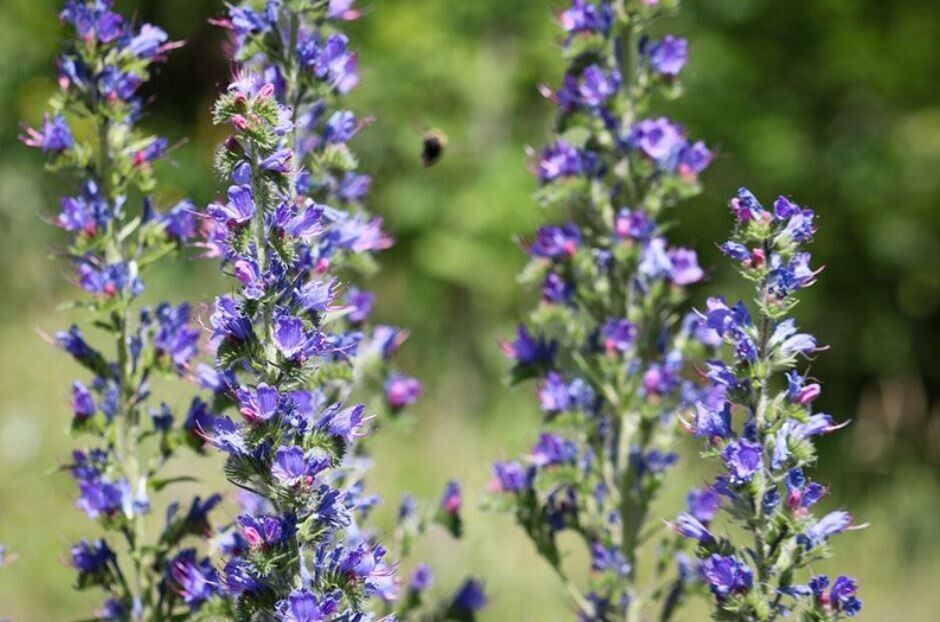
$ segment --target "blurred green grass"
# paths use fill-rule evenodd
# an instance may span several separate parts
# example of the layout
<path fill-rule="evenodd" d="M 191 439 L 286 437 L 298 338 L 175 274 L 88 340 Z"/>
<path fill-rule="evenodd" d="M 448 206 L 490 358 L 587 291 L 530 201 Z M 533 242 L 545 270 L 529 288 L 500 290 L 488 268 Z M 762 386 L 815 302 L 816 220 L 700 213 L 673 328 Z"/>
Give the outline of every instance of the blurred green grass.
<path fill-rule="evenodd" d="M 838 558 L 824 568 L 860 576 L 867 605 L 864 619 L 892 622 L 932 622 L 940 609 L 940 543 L 935 532 L 940 511 L 940 419 L 936 402 L 940 383 L 940 242 L 940 95 L 932 78 L 940 73 L 940 4 L 917 0 L 687 0 L 684 15 L 661 26 L 691 38 L 695 58 L 687 74 L 687 98 L 663 107 L 721 149 L 720 159 L 706 178 L 707 194 L 683 207 L 676 236 L 699 250 L 712 279 L 696 293 L 698 301 L 724 287 L 730 276 L 712 248 L 728 227 L 725 199 L 744 183 L 763 196 L 788 193 L 823 213 L 817 254 L 829 269 L 798 311 L 802 322 L 834 347 L 813 366 L 827 384 L 821 407 L 857 423 L 839 439 L 826 439 L 819 479 L 833 483 L 830 505 L 850 507 L 870 528 L 837 541 Z M 487 486 L 489 461 L 514 455 L 530 443 L 537 418 L 531 387 L 508 388 L 502 381 L 506 367 L 495 343 L 509 332 L 532 298 L 514 283 L 523 259 L 512 237 L 530 230 L 543 218 L 529 198 L 534 184 L 527 172 L 523 146 L 540 144 L 549 125 L 550 107 L 535 93 L 538 82 L 557 80 L 561 70 L 550 11 L 561 2 L 526 0 L 362 0 L 368 18 L 350 28 L 365 70 L 363 87 L 354 97 L 353 108 L 377 117 L 355 146 L 375 180 L 374 204 L 399 241 L 382 259 L 383 271 L 370 285 L 380 293 L 379 317 L 412 330 L 401 364 L 426 382 L 414 430 L 390 430 L 376 440 L 375 486 L 387 496 L 384 521 L 404 489 L 436 498 L 447 478 L 462 478 L 471 500 Z M 89 534 L 89 523 L 72 508 L 74 492 L 68 478 L 48 473 L 68 456 L 67 401 L 75 366 L 40 341 L 35 328 L 52 331 L 69 320 L 54 307 L 70 295 L 61 264 L 50 256 L 61 235 L 42 220 L 53 211 L 61 186 L 43 172 L 38 155 L 15 143 L 19 120 L 36 121 L 54 84 L 52 66 L 60 35 L 54 0 L 3 0 L 0 10 L 0 286 L 0 537 L 20 554 L 16 565 L 0 571 L 0 613 L 21 622 L 78 619 L 98 604 L 94 596 L 70 591 L 71 573 L 61 560 L 72 540 Z M 165 200 L 189 194 L 203 205 L 219 191 L 209 161 L 219 134 L 209 125 L 207 110 L 229 72 L 217 33 L 204 20 L 221 12 L 222 3 L 209 0 L 117 1 L 118 5 L 190 42 L 158 76 L 149 126 L 173 139 L 188 138 L 162 168 Z M 421 550 L 438 568 L 440 586 L 453 585 L 465 571 L 485 577 L 494 596 L 488 620 L 569 620 L 557 583 L 508 519 L 470 510 L 467 540 L 458 545 L 436 536 Z M 181 261 L 151 278 L 151 296 L 207 301 L 222 287 L 210 265 Z M 454 144 L 438 168 L 423 170 L 418 159 L 421 131 L 441 126 Z M 664 516 L 673 514 L 687 485 L 702 482 L 707 475 L 692 457 L 662 503 Z M 212 475 L 216 464 L 192 461 L 192 468 Z M 205 489 L 220 485 L 219 477 L 207 477 Z M 693 608 L 682 620 L 705 619 Z"/>

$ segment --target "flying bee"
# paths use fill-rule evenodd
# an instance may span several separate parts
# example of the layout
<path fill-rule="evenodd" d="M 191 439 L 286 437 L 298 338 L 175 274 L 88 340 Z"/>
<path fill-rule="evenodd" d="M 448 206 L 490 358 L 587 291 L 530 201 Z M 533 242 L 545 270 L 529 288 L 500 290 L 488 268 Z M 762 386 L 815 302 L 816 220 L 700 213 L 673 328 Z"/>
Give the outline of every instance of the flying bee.
<path fill-rule="evenodd" d="M 422 149 L 421 158 L 425 167 L 431 167 L 438 163 L 443 156 L 448 146 L 449 140 L 447 134 L 441 130 L 437 129 L 432 129 L 425 132 L 422 141 Z"/>

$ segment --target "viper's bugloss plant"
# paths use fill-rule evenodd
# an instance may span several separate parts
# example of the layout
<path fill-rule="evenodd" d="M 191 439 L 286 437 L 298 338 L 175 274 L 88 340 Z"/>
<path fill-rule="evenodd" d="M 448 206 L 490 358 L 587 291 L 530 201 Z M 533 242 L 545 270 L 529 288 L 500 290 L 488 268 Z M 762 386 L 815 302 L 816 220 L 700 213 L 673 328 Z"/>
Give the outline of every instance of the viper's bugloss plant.
<path fill-rule="evenodd" d="M 151 164 L 167 153 L 168 140 L 146 134 L 136 127 L 144 111 L 140 88 L 169 51 L 179 46 L 161 29 L 148 23 L 138 28 L 112 9 L 110 0 L 70 0 L 60 15 L 75 33 L 58 62 L 60 88 L 40 129 L 27 129 L 24 142 L 43 151 L 52 170 L 63 173 L 76 184 L 77 195 L 64 197 L 54 223 L 68 234 L 68 245 L 63 254 L 83 295 L 72 307 L 85 313 L 84 323 L 100 335 L 87 339 L 78 324 L 55 334 L 53 340 L 91 375 L 71 385 L 72 431 L 81 444 L 66 467 L 78 486 L 77 508 L 97 523 L 104 533 L 73 545 L 68 561 L 77 572 L 76 589 L 101 589 L 107 597 L 96 618 L 101 620 L 168 621 L 194 615 L 220 591 L 217 572 L 187 541 L 209 534 L 208 514 L 219 501 L 218 496 L 181 503 L 171 499 L 161 528 L 155 531 L 150 517 L 151 497 L 179 479 L 166 475 L 166 466 L 192 435 L 186 425 L 190 418 L 174 416 L 169 395 L 164 402 L 151 393 L 151 382 L 160 376 L 189 376 L 201 332 L 192 325 L 189 306 L 161 304 L 153 308 L 140 306 L 144 272 L 159 259 L 177 250 L 194 236 L 196 224 L 192 205 L 185 201 L 161 213 L 149 196 L 156 184 Z M 196 399 L 190 412 L 201 412 L 202 404 Z"/>
<path fill-rule="evenodd" d="M 537 549 L 563 580 L 582 620 L 640 620 L 664 594 L 662 586 L 674 547 L 667 533 L 656 568 L 645 577 L 639 570 L 639 553 L 662 525 L 648 513 L 667 472 L 674 463 L 679 411 L 693 400 L 698 385 L 686 378 L 689 357 L 701 354 L 701 322 L 694 316 L 682 319 L 687 287 L 704 278 L 694 250 L 673 246 L 666 238 L 663 212 L 699 192 L 699 177 L 714 157 L 704 143 L 690 140 L 681 126 L 651 110 L 657 97 L 679 95 L 678 76 L 688 61 L 688 42 L 673 36 L 653 40 L 647 33 L 648 24 L 676 9 L 678 3 L 634 0 L 575 0 L 558 18 L 564 31 L 564 57 L 568 65 L 561 87 L 542 91 L 559 107 L 553 141 L 535 156 L 534 171 L 541 185 L 536 198 L 559 222 L 544 226 L 524 245 L 532 259 L 522 276 L 525 283 L 541 285 L 541 302 L 505 350 L 515 362 L 514 381 L 538 378 L 538 397 L 543 415 L 539 439 L 524 459 L 495 464 L 492 506 L 512 512 Z M 575 532 L 590 552 L 591 567 L 575 574 L 566 568 L 557 538 L 562 531 Z"/>
<path fill-rule="evenodd" d="M 714 619 L 739 622 L 769 621 L 797 615 L 805 622 L 832 621 L 854 616 L 862 609 L 854 579 L 816 576 L 801 584 L 801 574 L 829 553 L 829 537 L 855 527 L 851 514 L 838 510 L 816 519 L 811 508 L 828 492 L 824 486 L 809 479 L 805 470 L 817 461 L 813 438 L 844 427 L 827 414 L 814 412 L 813 404 L 822 392 L 819 382 L 811 378 L 803 362 L 822 350 L 814 336 L 799 331 L 791 313 L 797 303 L 796 294 L 815 283 L 819 272 L 810 267 L 810 255 L 805 249 L 815 233 L 815 213 L 782 196 L 771 209 L 766 209 L 749 191 L 742 189 L 730 204 L 736 220 L 732 238 L 720 247 L 756 289 L 753 306 L 742 302 L 730 305 L 722 298 L 711 298 L 702 314 L 705 324 L 723 339 L 727 356 L 708 361 L 704 370 L 712 386 L 687 423 L 688 430 L 708 442 L 705 456 L 721 463 L 724 469 L 710 487 L 690 493 L 688 512 L 679 515 L 673 526 L 681 535 L 698 541 L 699 574 L 714 596 Z M 717 535 L 712 524 L 721 509 L 741 528 L 731 536 Z"/>
<path fill-rule="evenodd" d="M 374 296 L 348 284 L 355 274 L 374 270 L 374 254 L 392 244 L 379 219 L 364 209 L 371 178 L 357 172 L 358 162 L 348 144 L 366 124 L 343 106 L 343 98 L 359 81 L 358 58 L 338 26 L 361 15 L 350 0 L 271 0 L 230 6 L 227 18 L 214 21 L 231 31 L 238 74 L 216 105 L 215 123 L 231 127 L 233 133 L 218 150 L 217 170 L 229 185 L 225 200 L 208 207 L 203 245 L 241 285 L 237 292 L 217 298 L 211 320 L 217 369 L 204 380 L 217 391 L 214 412 L 239 411 L 211 421 L 202 432 L 207 442 L 228 454 L 225 474 L 234 485 L 250 492 L 222 573 L 225 586 L 236 595 L 236 619 L 300 621 L 373 619 L 374 614 L 436 618 L 446 615 L 471 616 L 485 600 L 478 583 L 469 583 L 447 604 L 435 606 L 426 597 L 433 578 L 429 568 L 420 565 L 405 591 L 397 576 L 397 556 L 406 554 L 411 539 L 431 522 L 408 497 L 399 512 L 398 550 L 389 551 L 390 540 L 365 525 L 378 497 L 367 492 L 364 481 L 370 463 L 362 439 L 388 415 L 396 415 L 419 398 L 421 383 L 391 370 L 391 360 L 407 335 L 397 327 L 369 325 Z M 451 483 L 433 518 L 459 536 L 460 487 Z"/>

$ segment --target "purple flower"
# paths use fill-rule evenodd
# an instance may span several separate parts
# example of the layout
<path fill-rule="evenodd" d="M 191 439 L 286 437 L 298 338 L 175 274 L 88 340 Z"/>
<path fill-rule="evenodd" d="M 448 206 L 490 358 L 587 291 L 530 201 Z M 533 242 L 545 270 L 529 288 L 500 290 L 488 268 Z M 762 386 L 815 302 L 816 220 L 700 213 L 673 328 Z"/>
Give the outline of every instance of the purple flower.
<path fill-rule="evenodd" d="M 91 543 L 84 540 L 71 548 L 71 565 L 82 574 L 89 575 L 95 575 L 107 570 L 108 565 L 116 560 L 116 555 L 103 538 Z"/>
<path fill-rule="evenodd" d="M 708 487 L 700 490 L 694 490 L 689 493 L 687 497 L 687 502 L 688 512 L 695 518 L 703 523 L 707 524 L 714 520 L 722 504 L 721 495 L 712 488 Z"/>
<path fill-rule="evenodd" d="M 616 547 L 608 547 L 599 542 L 593 542 L 591 548 L 592 570 L 596 572 L 607 572 L 611 571 L 620 577 L 624 577 L 628 576 L 631 570 L 631 566 L 621 551 Z"/>
<path fill-rule="evenodd" d="M 688 40 L 670 35 L 666 35 L 662 40 L 651 42 L 646 50 L 651 66 L 655 72 L 668 77 L 676 77 L 688 62 Z"/>
<path fill-rule="evenodd" d="M 221 417 L 202 422 L 193 417 L 193 425 L 200 425 L 194 431 L 201 437 L 205 438 L 209 443 L 224 452 L 236 455 L 244 454 L 247 448 L 246 441 L 237 425 L 228 417 Z M 200 410 L 191 411 L 191 416 Z"/>
<path fill-rule="evenodd" d="M 479 580 L 473 579 L 468 579 L 457 592 L 454 596 L 451 602 L 451 610 L 459 612 L 472 613 L 476 612 L 484 608 L 487 603 L 487 598 L 485 593 L 484 586 Z"/>
<path fill-rule="evenodd" d="M 737 196 L 730 201 L 731 209 L 740 223 L 745 223 L 764 218 L 767 213 L 765 209 L 754 195 L 750 191 L 745 188 L 740 188 L 738 192 Z"/>
<path fill-rule="evenodd" d="M 551 364 L 558 346 L 553 342 L 548 342 L 542 337 L 535 338 L 528 331 L 525 325 L 520 325 L 517 331 L 517 338 L 512 342 L 504 342 L 502 351 L 522 365 L 528 365 Z"/>
<path fill-rule="evenodd" d="M 575 289 L 573 285 L 565 281 L 563 277 L 551 271 L 546 277 L 542 287 L 542 296 L 545 301 L 552 304 L 565 304 L 574 296 Z"/>
<path fill-rule="evenodd" d="M 530 473 L 529 475 L 519 462 L 512 461 L 510 462 L 494 463 L 493 467 L 493 472 L 494 478 L 490 488 L 496 492 L 519 492 L 528 488 L 531 482 Z"/>
<path fill-rule="evenodd" d="M 590 3 L 586 0 L 573 0 L 572 6 L 561 14 L 560 21 L 564 30 L 570 34 L 589 33 L 607 33 L 611 27 L 613 20 L 612 6 L 607 3 L 595 4 Z"/>
<path fill-rule="evenodd" d="M 161 218 L 161 222 L 164 224 L 167 235 L 176 241 L 181 243 L 185 243 L 195 237 L 197 229 L 196 209 L 194 204 L 189 200 L 185 200 L 180 202 L 175 206 Z"/>
<path fill-rule="evenodd" d="M 853 617 L 861 611 L 862 607 L 862 603 L 857 597 L 858 586 L 855 580 L 846 576 L 841 576 L 836 579 L 828 595 L 828 605 L 832 607 L 835 611 L 844 613 L 847 617 Z"/>
<path fill-rule="evenodd" d="M 829 537 L 845 531 L 851 527 L 853 522 L 853 518 L 851 514 L 843 511 L 835 511 L 826 515 L 814 523 L 805 533 L 800 535 L 800 541 L 807 550 L 812 549 L 828 541 Z"/>
<path fill-rule="evenodd" d="M 547 467 L 567 463 L 573 463 L 577 457 L 577 446 L 573 441 L 567 440 L 555 434 L 545 433 L 540 436 L 539 440 L 532 450 L 531 457 L 532 463 L 539 467 Z"/>
<path fill-rule="evenodd" d="M 538 165 L 538 177 L 543 182 L 549 182 L 562 177 L 576 176 L 588 172 L 590 168 L 588 157 L 571 144 L 563 140 L 558 140 L 552 145 L 544 149 L 540 155 Z"/>
<path fill-rule="evenodd" d="M 126 102 L 130 100 L 143 82 L 142 78 L 133 73 L 124 72 L 113 66 L 107 66 L 100 75 L 98 81 L 98 89 L 102 97 L 111 101 L 121 101 Z"/>
<path fill-rule="evenodd" d="M 725 557 L 714 553 L 702 563 L 702 573 L 713 594 L 721 599 L 733 594 L 746 592 L 751 589 L 753 581 L 753 574 L 751 570 L 746 564 L 735 557 Z"/>
<path fill-rule="evenodd" d="M 346 296 L 347 305 L 352 309 L 347 316 L 348 321 L 354 324 L 359 324 L 366 321 L 370 316 L 374 305 L 375 295 L 367 291 L 351 288 Z"/>
<path fill-rule="evenodd" d="M 577 94 L 580 101 L 584 105 L 592 108 L 602 106 L 620 89 L 622 81 L 620 73 L 616 70 L 606 72 L 600 67 L 596 65 L 589 65 L 583 72 L 577 88 Z"/>
<path fill-rule="evenodd" d="M 682 129 L 663 116 L 656 119 L 649 119 L 638 122 L 633 126 L 630 138 L 631 142 L 648 157 L 655 161 L 663 167 L 668 169 L 670 160 L 674 159 L 679 150 L 685 143 L 685 138 Z"/>
<path fill-rule="evenodd" d="M 144 24 L 137 35 L 130 40 L 125 50 L 141 59 L 150 59 L 159 54 L 163 45 L 168 41 L 168 34 L 160 28 L 149 24 Z"/>
<path fill-rule="evenodd" d="M 159 327 L 153 342 L 158 356 L 167 356 L 178 370 L 186 369 L 191 361 L 198 353 L 198 346 L 200 331 L 191 324 L 191 311 L 189 305 L 185 304 L 175 307 L 162 303 L 155 312 Z"/>
<path fill-rule="evenodd" d="M 308 343 L 308 338 L 304 323 L 300 318 L 286 315 L 282 315 L 276 319 L 274 324 L 273 339 L 276 346 L 283 356 L 288 359 L 293 359 L 303 353 Z"/>
<path fill-rule="evenodd" d="M 238 389 L 236 395 L 239 405 L 239 412 L 250 422 L 268 421 L 277 414 L 280 402 L 280 396 L 277 390 L 262 382 L 254 389 Z"/>
<path fill-rule="evenodd" d="M 540 402 L 542 410 L 549 413 L 563 412 L 569 409 L 571 405 L 571 397 L 568 386 L 561 375 L 556 372 L 550 372 L 540 386 L 538 392 Z"/>
<path fill-rule="evenodd" d="M 74 381 L 72 388 L 72 408 L 76 421 L 81 422 L 86 420 L 94 415 L 97 409 L 93 396 L 84 384 L 79 381 Z"/>
<path fill-rule="evenodd" d="M 74 139 L 69 124 L 60 113 L 50 118 L 47 114 L 41 132 L 31 128 L 26 128 L 26 135 L 21 138 L 22 142 L 29 146 L 39 148 L 44 152 L 55 152 L 59 153 L 71 149 L 74 145 Z"/>
<path fill-rule="evenodd" d="M 636 325 L 628 320 L 622 319 L 614 319 L 606 321 L 602 329 L 601 334 L 605 351 L 609 354 L 618 353 L 616 352 L 624 353 L 629 351 L 636 341 L 638 332 Z"/>
<path fill-rule="evenodd" d="M 293 156 L 293 151 L 289 148 L 281 148 L 271 154 L 261 161 L 261 167 L 266 170 L 278 173 L 289 173 Z"/>
<path fill-rule="evenodd" d="M 546 226 L 539 229 L 535 240 L 530 247 L 529 251 L 533 256 L 556 259 L 574 256 L 581 241 L 581 233 L 576 225 L 570 223 L 560 226 Z"/>
<path fill-rule="evenodd" d="M 803 406 L 807 406 L 817 399 L 821 393 L 821 385 L 817 383 L 806 384 L 806 379 L 793 369 L 786 374 L 788 384 L 787 397 L 790 402 Z"/>
<path fill-rule="evenodd" d="M 357 120 L 354 114 L 351 111 L 345 110 L 334 112 L 328 121 L 324 133 L 324 138 L 328 143 L 340 144 L 349 142 L 356 134 L 359 128 Z"/>
<path fill-rule="evenodd" d="M 675 532 L 686 538 L 697 540 L 702 543 L 708 543 L 714 541 L 714 537 L 705 525 L 697 518 L 687 513 L 680 513 L 672 527 Z"/>
<path fill-rule="evenodd" d="M 231 186 L 228 191 L 229 202 L 222 204 L 210 204 L 208 211 L 209 215 L 221 222 L 239 225 L 248 222 L 253 217 L 256 208 L 250 185 Z"/>
<path fill-rule="evenodd" d="M 809 354 L 817 350 L 816 338 L 808 334 L 797 333 L 795 322 L 792 318 L 780 322 L 775 328 L 768 342 L 768 347 L 772 349 L 777 349 L 782 356 L 791 356 L 797 354 Z"/>
<path fill-rule="evenodd" d="M 750 482 L 758 471 L 763 468 L 763 447 L 758 443 L 742 438 L 727 445 L 722 455 L 733 482 L 739 484 Z"/>
<path fill-rule="evenodd" d="M 711 439 L 717 439 L 730 438 L 732 434 L 731 425 L 731 405 L 726 402 L 722 404 L 720 409 L 716 410 L 711 408 L 703 403 L 700 402 L 695 405 L 696 409 L 694 432 L 696 436 Z"/>
<path fill-rule="evenodd" d="M 752 257 L 751 251 L 743 244 L 730 241 L 720 244 L 720 249 L 724 254 L 733 259 L 742 263 L 751 261 Z"/>
<path fill-rule="evenodd" d="M 668 252 L 672 267 L 670 278 L 677 286 L 686 286 L 699 282 L 704 276 L 704 272 L 699 266 L 696 252 L 692 250 L 684 248 L 675 248 Z"/>
<path fill-rule="evenodd" d="M 95 478 L 78 482 L 80 495 L 76 505 L 92 519 L 96 519 L 103 516 L 110 516 L 122 512 L 130 516 L 133 514 L 130 483 L 122 479 L 115 483 L 102 479 Z"/>
<path fill-rule="evenodd" d="M 341 405 L 337 403 L 330 407 L 322 416 L 318 424 L 319 428 L 338 438 L 348 441 L 362 434 L 363 416 L 365 406 L 360 404 L 343 410 Z"/>
<path fill-rule="evenodd" d="M 283 485 L 288 486 L 292 486 L 305 480 L 310 474 L 310 470 L 302 448 L 294 446 L 282 447 L 278 449 L 275 455 L 271 470 L 272 474 L 277 481 Z"/>
<path fill-rule="evenodd" d="M 279 544 L 293 535 L 293 525 L 287 520 L 275 515 L 264 515 L 260 516 L 240 515 L 237 520 L 243 536 L 252 548 L 265 548 Z"/>
<path fill-rule="evenodd" d="M 337 593 L 332 593 L 320 599 L 306 589 L 292 591 L 286 599 L 278 602 L 276 606 L 277 618 L 279 622 L 321 622 L 331 619 L 339 609 L 341 594 Z"/>
<path fill-rule="evenodd" d="M 644 212 L 639 210 L 632 210 L 624 208 L 618 212 L 615 223 L 615 231 L 618 238 L 639 240 L 648 238 L 653 232 L 654 226 L 648 215 Z"/>
<path fill-rule="evenodd" d="M 422 563 L 416 567 L 411 576 L 409 583 L 410 588 L 414 591 L 420 593 L 427 591 L 433 585 L 434 579 L 433 571 L 428 564 Z"/>
<path fill-rule="evenodd" d="M 198 560 L 195 549 L 186 549 L 178 554 L 169 564 L 170 585 L 173 590 L 182 597 L 184 603 L 188 605 L 192 611 L 196 610 L 204 603 L 218 593 L 219 585 L 219 576 L 209 559 Z"/>
<path fill-rule="evenodd" d="M 796 468 L 788 472 L 786 480 L 786 484 L 788 492 L 787 499 L 787 506 L 792 510 L 799 513 L 803 513 L 814 505 L 828 492 L 825 487 L 815 482 L 810 482 L 805 476 L 802 469 Z"/>
<path fill-rule="evenodd" d="M 386 382 L 385 389 L 386 398 L 390 406 L 394 409 L 400 409 L 413 404 L 418 400 L 422 392 L 422 388 L 421 384 L 417 379 L 399 374 L 392 374 Z"/>
<path fill-rule="evenodd" d="M 223 573 L 224 577 L 223 580 L 226 588 L 236 595 L 255 591 L 261 588 L 263 584 L 257 571 L 248 561 L 238 558 L 233 558 L 226 563 Z"/>
<path fill-rule="evenodd" d="M 441 501 L 441 507 L 444 512 L 451 515 L 458 514 L 462 506 L 462 501 L 461 488 L 459 483 L 455 481 L 449 481 L 446 486 L 444 494 Z"/>

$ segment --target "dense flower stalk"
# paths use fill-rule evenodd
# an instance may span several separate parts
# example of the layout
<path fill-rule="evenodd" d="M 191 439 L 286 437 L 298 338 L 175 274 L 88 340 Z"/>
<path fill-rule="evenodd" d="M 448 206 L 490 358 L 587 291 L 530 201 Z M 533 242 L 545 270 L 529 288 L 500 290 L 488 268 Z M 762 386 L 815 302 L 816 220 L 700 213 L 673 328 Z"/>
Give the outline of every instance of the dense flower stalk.
<path fill-rule="evenodd" d="M 196 233 L 192 205 L 185 201 L 161 214 L 148 196 L 155 184 L 151 163 L 166 155 L 168 140 L 145 134 L 135 127 L 144 109 L 140 89 L 154 67 L 176 46 L 160 28 L 147 24 L 137 28 L 112 9 L 110 0 L 69 0 L 60 16 L 75 34 L 59 61 L 59 90 L 41 129 L 27 129 L 23 142 L 43 150 L 51 169 L 69 174 L 76 182 L 77 195 L 63 197 L 55 223 L 69 235 L 66 259 L 84 296 L 73 305 L 85 312 L 88 324 L 104 335 L 87 340 L 77 324 L 56 334 L 53 341 L 90 373 L 90 380 L 76 380 L 71 387 L 72 430 L 83 442 L 66 467 L 78 485 L 77 507 L 102 528 L 105 535 L 73 545 L 69 559 L 77 574 L 77 589 L 100 588 L 108 597 L 95 619 L 169 621 L 202 609 L 219 592 L 216 571 L 184 542 L 192 536 L 202 537 L 209 534 L 208 514 L 220 498 L 193 499 L 185 511 L 172 500 L 161 530 L 154 534 L 149 519 L 151 496 L 176 481 L 165 474 L 165 467 L 189 437 L 184 419 L 175 418 L 170 405 L 151 395 L 151 381 L 160 376 L 189 376 L 199 337 L 187 305 L 142 307 L 139 303 L 145 269 L 184 244 Z M 202 408 L 197 399 L 190 411 Z"/>
<path fill-rule="evenodd" d="M 401 619 L 433 607 L 425 598 L 433 578 L 429 569 L 421 565 L 404 591 L 397 575 L 397 559 L 429 521 L 409 497 L 402 507 L 395 551 L 387 538 L 367 526 L 369 512 L 380 500 L 365 490 L 364 478 L 371 464 L 362 441 L 382 421 L 375 414 L 395 415 L 419 399 L 420 382 L 391 370 L 391 360 L 407 335 L 397 327 L 369 325 L 374 295 L 346 284 L 358 272 L 371 271 L 375 254 L 392 244 L 380 221 L 363 207 L 372 180 L 359 172 L 349 143 L 366 124 L 343 106 L 343 98 L 359 81 L 358 60 L 339 25 L 360 15 L 350 0 L 273 0 L 230 7 L 228 16 L 215 22 L 231 31 L 239 75 L 215 106 L 215 121 L 233 129 L 216 159 L 220 174 L 230 183 L 225 200 L 207 208 L 204 245 L 240 283 L 238 292 L 217 298 L 211 322 L 218 369 L 204 379 L 217 393 L 215 412 L 235 408 L 239 412 L 210 422 L 203 432 L 206 441 L 228 454 L 226 473 L 232 484 L 251 492 L 237 526 L 222 580 L 236 596 L 238 620 L 367 620 L 374 614 L 397 614 Z M 426 613 L 433 618 L 455 608 L 470 617 L 484 599 L 477 584 L 470 584 L 448 604 Z M 459 535 L 460 488 L 451 484 L 433 518 Z"/>
<path fill-rule="evenodd" d="M 688 422 L 688 430 L 709 443 L 705 456 L 721 462 L 724 469 L 711 486 L 690 494 L 688 512 L 681 514 L 673 525 L 680 535 L 698 541 L 699 574 L 714 596 L 715 619 L 739 622 L 770 621 L 798 614 L 804 622 L 833 621 L 855 616 L 861 608 L 854 579 L 815 576 L 802 585 L 797 574 L 828 554 L 829 537 L 855 527 L 852 515 L 838 509 L 816 519 L 811 508 L 829 491 L 807 477 L 805 470 L 816 461 L 813 438 L 844 427 L 827 414 L 814 412 L 813 404 L 820 394 L 820 384 L 801 370 L 801 361 L 823 350 L 812 335 L 799 332 L 791 315 L 799 291 L 814 284 L 820 271 L 810 268 L 810 254 L 804 249 L 815 233 L 814 213 L 781 196 L 769 211 L 746 189 L 730 202 L 736 221 L 733 237 L 720 247 L 737 265 L 743 277 L 754 283 L 756 295 L 753 307 L 741 302 L 730 306 L 721 298 L 710 299 L 702 319 L 724 340 L 727 357 L 708 361 L 705 372 L 712 386 Z M 740 536 L 719 537 L 711 525 L 721 508 L 742 528 Z"/>
<path fill-rule="evenodd" d="M 665 210 L 699 191 L 698 179 L 713 157 L 704 143 L 690 140 L 681 126 L 650 111 L 655 95 L 675 96 L 679 89 L 677 77 L 689 59 L 687 41 L 670 35 L 655 41 L 645 34 L 647 24 L 676 8 L 676 3 L 632 0 L 575 0 L 560 16 L 568 65 L 561 87 L 542 91 L 559 107 L 554 138 L 535 158 L 534 171 L 540 181 L 539 200 L 560 222 L 542 227 L 525 247 L 532 258 L 523 280 L 541 286 L 542 301 L 514 340 L 503 347 L 515 362 L 514 379 L 536 378 L 543 417 L 539 439 L 524 460 L 498 463 L 494 468 L 494 505 L 512 511 L 538 550 L 563 579 L 582 620 L 638 620 L 660 597 L 672 545 L 668 540 L 653 575 L 641 576 L 638 553 L 659 525 L 647 515 L 667 471 L 676 461 L 677 414 L 696 393 L 696 385 L 684 379 L 688 360 L 702 349 L 699 319 L 681 315 L 686 287 L 704 278 L 695 251 L 670 245 L 660 218 Z M 556 537 L 562 531 L 576 532 L 593 556 L 589 577 L 583 581 L 564 568 Z"/>

